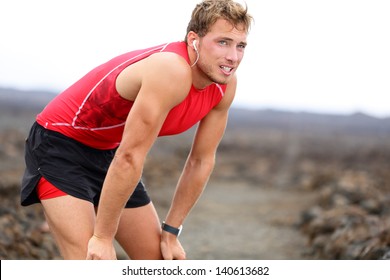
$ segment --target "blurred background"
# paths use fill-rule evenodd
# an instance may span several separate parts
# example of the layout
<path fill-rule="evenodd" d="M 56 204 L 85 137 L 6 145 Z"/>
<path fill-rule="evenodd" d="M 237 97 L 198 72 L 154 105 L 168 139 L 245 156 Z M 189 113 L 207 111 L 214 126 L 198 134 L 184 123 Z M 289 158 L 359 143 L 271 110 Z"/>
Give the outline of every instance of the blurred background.
<path fill-rule="evenodd" d="M 390 29 L 390 4 L 386 1 L 262 1 L 246 0 L 249 10 L 255 19 L 248 41 L 246 54 L 238 73 L 239 85 L 226 134 L 220 146 L 215 170 L 204 194 L 187 220 L 181 240 L 190 259 L 378 259 L 390 257 L 389 181 L 390 147 L 390 110 L 388 103 L 390 68 Z M 23 154 L 24 140 L 37 113 L 56 95 L 92 68 L 120 53 L 165 42 L 183 40 L 192 9 L 198 1 L 71 1 L 16 0 L 1 2 L 0 92 L 0 259 L 55 259 L 59 257 L 50 233 L 43 223 L 43 216 L 39 205 L 21 209 L 18 198 L 24 163 Z M 163 220 L 190 146 L 194 130 L 181 135 L 159 139 L 148 157 L 144 178 L 160 215 Z M 121 259 L 126 257 L 117 249 Z"/>

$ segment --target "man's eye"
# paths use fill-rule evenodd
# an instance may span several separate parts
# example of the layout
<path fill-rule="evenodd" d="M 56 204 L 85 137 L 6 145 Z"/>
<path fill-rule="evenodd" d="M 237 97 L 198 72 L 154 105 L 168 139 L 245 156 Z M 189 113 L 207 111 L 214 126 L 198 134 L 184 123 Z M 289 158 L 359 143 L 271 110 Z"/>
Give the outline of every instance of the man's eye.
<path fill-rule="evenodd" d="M 247 48 L 246 47 L 246 45 L 244 44 L 240 44 L 239 43 L 238 48 L 243 49 Z"/>
<path fill-rule="evenodd" d="M 219 44 L 222 45 L 227 45 L 227 41 L 219 41 Z"/>

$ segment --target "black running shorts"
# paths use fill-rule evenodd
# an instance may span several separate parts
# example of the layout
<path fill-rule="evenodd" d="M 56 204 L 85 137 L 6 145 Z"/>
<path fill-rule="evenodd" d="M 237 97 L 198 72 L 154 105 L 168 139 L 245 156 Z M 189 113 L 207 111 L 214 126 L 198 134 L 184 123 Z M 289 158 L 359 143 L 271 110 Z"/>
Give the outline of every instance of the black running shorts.
<path fill-rule="evenodd" d="M 25 148 L 25 153 L 26 169 L 22 180 L 21 193 L 21 204 L 25 206 L 40 202 L 36 192 L 36 186 L 42 176 L 49 182 L 62 191 L 72 196 L 89 201 L 96 206 L 98 205 L 103 183 L 109 166 L 115 153 L 115 150 L 100 150 L 89 147 L 59 133 L 44 128 L 37 123 L 34 123 L 27 138 Z M 125 208 L 133 208 L 143 206 L 149 203 L 150 199 L 141 180 L 126 204 Z"/>

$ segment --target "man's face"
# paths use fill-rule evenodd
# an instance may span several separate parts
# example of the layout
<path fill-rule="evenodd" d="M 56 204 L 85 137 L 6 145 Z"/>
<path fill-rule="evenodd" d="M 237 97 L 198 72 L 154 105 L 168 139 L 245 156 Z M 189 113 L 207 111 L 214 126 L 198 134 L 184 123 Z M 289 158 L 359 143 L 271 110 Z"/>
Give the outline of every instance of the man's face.
<path fill-rule="evenodd" d="M 199 50 L 200 57 L 197 66 L 203 76 L 210 81 L 221 84 L 227 84 L 234 75 L 243 57 L 246 44 L 247 34 L 245 30 L 238 25 L 238 29 L 224 19 L 218 19 L 205 36 L 200 39 Z"/>

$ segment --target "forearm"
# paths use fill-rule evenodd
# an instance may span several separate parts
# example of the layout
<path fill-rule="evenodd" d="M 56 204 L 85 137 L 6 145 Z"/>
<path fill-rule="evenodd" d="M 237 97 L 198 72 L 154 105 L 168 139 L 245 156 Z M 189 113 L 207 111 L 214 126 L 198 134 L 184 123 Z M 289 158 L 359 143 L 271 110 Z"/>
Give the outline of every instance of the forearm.
<path fill-rule="evenodd" d="M 103 188 L 99 203 L 94 233 L 98 238 L 113 239 L 116 233 L 122 211 L 126 203 L 140 179 L 142 171 L 142 163 L 135 163 L 121 156 L 115 156 L 108 171 L 103 187 Z"/>
<path fill-rule="evenodd" d="M 165 220 L 167 224 L 177 227 L 181 225 L 201 195 L 206 185 L 214 167 L 215 161 L 214 157 L 207 159 L 201 159 L 197 160 L 189 158 L 187 161 L 181 176 L 177 185 L 170 209 Z"/>

